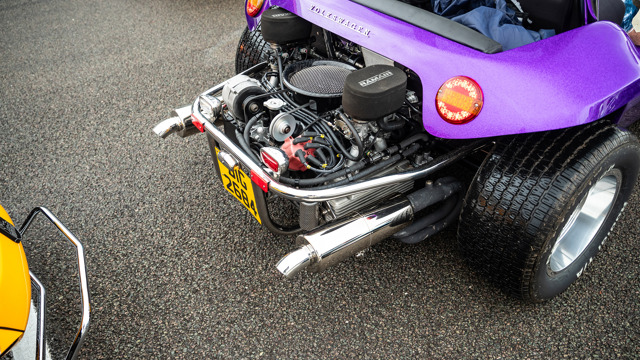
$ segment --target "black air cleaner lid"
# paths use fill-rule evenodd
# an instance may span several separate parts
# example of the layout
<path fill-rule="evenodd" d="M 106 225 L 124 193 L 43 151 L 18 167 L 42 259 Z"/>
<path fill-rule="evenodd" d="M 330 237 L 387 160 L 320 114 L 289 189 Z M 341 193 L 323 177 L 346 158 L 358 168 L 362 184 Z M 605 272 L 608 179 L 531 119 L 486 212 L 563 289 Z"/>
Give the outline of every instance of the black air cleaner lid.
<path fill-rule="evenodd" d="M 400 69 L 392 66 L 384 65 L 373 65 L 357 71 L 353 72 L 347 76 L 344 88 L 343 97 L 343 108 L 346 113 L 354 118 L 362 120 L 374 120 L 390 114 L 396 111 L 403 105 L 406 95 L 407 75 Z"/>
<path fill-rule="evenodd" d="M 311 28 L 311 23 L 296 15 L 280 7 L 274 7 L 265 11 L 261 17 L 261 29 L 263 37 L 267 42 L 282 45 L 296 42 L 310 38 Z"/>

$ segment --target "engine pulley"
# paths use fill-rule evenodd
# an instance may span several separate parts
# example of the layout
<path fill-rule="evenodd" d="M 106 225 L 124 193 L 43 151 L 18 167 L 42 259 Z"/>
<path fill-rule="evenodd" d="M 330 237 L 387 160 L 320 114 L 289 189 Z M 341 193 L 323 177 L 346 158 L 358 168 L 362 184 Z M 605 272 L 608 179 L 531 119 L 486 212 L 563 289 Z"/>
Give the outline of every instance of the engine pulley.
<path fill-rule="evenodd" d="M 274 117 L 270 125 L 269 130 L 271 136 L 274 140 L 278 142 L 282 142 L 293 134 L 295 130 L 297 124 L 297 120 L 291 115 L 287 113 L 280 113 Z"/>

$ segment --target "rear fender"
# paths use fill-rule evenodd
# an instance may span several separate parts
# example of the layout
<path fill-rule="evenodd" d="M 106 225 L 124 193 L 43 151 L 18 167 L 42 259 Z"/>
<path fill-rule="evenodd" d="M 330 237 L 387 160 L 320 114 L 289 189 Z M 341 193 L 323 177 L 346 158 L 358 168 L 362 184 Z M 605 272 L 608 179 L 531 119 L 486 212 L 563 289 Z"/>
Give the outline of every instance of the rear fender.
<path fill-rule="evenodd" d="M 636 102 L 640 93 L 640 59 L 636 48 L 621 28 L 609 22 L 598 22 L 554 36 L 550 38 L 497 54 L 486 54 L 350 1 L 338 0 L 266 0 L 263 10 L 276 4 L 342 37 L 392 59 L 417 73 L 423 85 L 423 123 L 426 130 L 433 135 L 443 138 L 474 138 L 544 131 L 582 125 L 602 118 L 615 112 L 614 121 L 623 120 L 626 127 L 635 121 L 627 110 L 616 111 Z M 450 78 L 461 75 L 472 77 L 481 87 L 484 94 L 484 108 L 476 119 L 465 125 L 453 125 L 442 120 L 436 111 L 435 98 L 439 87 Z M 256 28 L 260 18 L 247 17 L 250 28 Z"/>

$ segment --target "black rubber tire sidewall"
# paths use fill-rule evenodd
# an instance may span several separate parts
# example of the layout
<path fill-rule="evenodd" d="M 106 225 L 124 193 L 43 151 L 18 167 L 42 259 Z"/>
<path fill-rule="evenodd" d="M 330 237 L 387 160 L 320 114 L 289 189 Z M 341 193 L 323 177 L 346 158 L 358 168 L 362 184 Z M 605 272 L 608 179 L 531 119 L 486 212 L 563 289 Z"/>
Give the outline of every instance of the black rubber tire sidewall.
<path fill-rule="evenodd" d="M 269 56 L 270 45 L 265 41 L 262 35 L 260 26 L 259 26 L 251 32 L 247 26 L 244 30 L 237 46 L 235 62 L 235 68 L 237 74 L 252 67 L 263 61 L 268 60 Z"/>
<path fill-rule="evenodd" d="M 574 282 L 601 247 L 629 196 L 636 181 L 640 164 L 640 146 L 635 136 L 604 121 L 600 121 L 579 127 L 540 133 L 518 135 L 496 139 L 496 146 L 489 154 L 477 172 L 465 197 L 458 228 L 458 242 L 461 252 L 470 265 L 506 292 L 531 302 L 545 301 L 562 292 Z M 549 270 L 549 256 L 562 229 L 594 182 L 611 172 L 620 174 L 619 189 L 610 212 L 591 242 L 569 267 L 555 273 Z"/>
<path fill-rule="evenodd" d="M 585 269 L 593 260 L 595 255 L 599 252 L 607 237 L 618 218 L 632 192 L 639 165 L 634 151 L 624 144 L 606 156 L 582 183 L 581 188 L 577 191 L 572 204 L 567 209 L 556 228 L 555 233 L 551 234 L 537 263 L 533 273 L 536 279 L 531 283 L 530 295 L 539 301 L 543 301 L 552 298 L 565 290 L 579 277 L 583 274 Z M 618 190 L 612 207 L 603 223 L 591 242 L 577 259 L 567 267 L 557 272 L 553 272 L 549 266 L 549 259 L 553 248 L 564 226 L 581 201 L 588 192 L 593 184 L 607 175 L 615 175 L 618 182 Z"/>

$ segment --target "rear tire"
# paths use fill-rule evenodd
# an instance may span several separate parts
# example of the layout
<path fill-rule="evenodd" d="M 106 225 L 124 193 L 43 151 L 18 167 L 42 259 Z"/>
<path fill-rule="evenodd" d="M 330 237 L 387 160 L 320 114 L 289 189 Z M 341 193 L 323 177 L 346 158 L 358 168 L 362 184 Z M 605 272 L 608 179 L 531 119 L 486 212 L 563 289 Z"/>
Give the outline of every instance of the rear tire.
<path fill-rule="evenodd" d="M 237 47 L 235 66 L 236 73 L 239 73 L 250 68 L 255 65 L 268 60 L 270 47 L 268 43 L 263 38 L 261 33 L 260 26 L 251 32 L 247 26 L 243 32 Z"/>
<path fill-rule="evenodd" d="M 464 255 L 472 266 L 509 293 L 531 302 L 545 301 L 563 292 L 580 276 L 601 248 L 632 192 L 640 166 L 640 147 L 636 138 L 630 133 L 602 121 L 581 127 L 502 138 L 498 140 L 495 148 L 478 171 L 465 198 L 458 231 L 458 242 Z"/>

